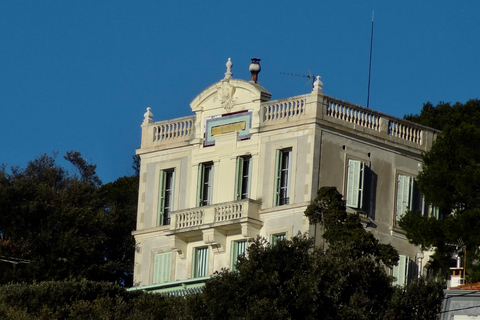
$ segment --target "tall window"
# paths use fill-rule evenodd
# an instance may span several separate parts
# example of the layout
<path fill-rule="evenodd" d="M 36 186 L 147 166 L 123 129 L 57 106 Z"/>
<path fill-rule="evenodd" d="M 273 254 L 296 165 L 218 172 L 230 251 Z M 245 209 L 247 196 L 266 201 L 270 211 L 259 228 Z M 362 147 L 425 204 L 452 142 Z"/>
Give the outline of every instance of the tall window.
<path fill-rule="evenodd" d="M 247 156 L 243 156 L 241 157 L 237 157 L 236 166 L 236 173 L 235 196 L 235 200 L 239 200 L 249 198 L 250 183 L 251 169 L 251 157 Z"/>
<path fill-rule="evenodd" d="M 290 203 L 290 187 L 291 165 L 291 156 L 292 152 L 291 149 L 284 149 L 282 150 L 277 150 L 276 155 L 276 164 L 275 171 L 276 175 L 275 180 L 275 186 L 274 205 L 276 206 L 288 204 Z"/>
<path fill-rule="evenodd" d="M 158 214 L 157 225 L 170 225 L 170 213 L 173 208 L 173 197 L 174 183 L 175 173 L 174 169 L 160 171 L 159 192 L 159 197 Z"/>
<path fill-rule="evenodd" d="M 245 240 L 241 240 L 243 241 L 232 241 L 232 254 L 231 269 L 232 271 L 236 271 L 236 265 L 238 261 L 238 258 L 246 253 L 247 245 L 247 241 Z"/>
<path fill-rule="evenodd" d="M 193 277 L 203 277 L 207 276 L 208 272 L 208 247 L 203 247 L 199 248 L 194 248 L 193 274 Z"/>
<path fill-rule="evenodd" d="M 346 205 L 353 208 L 363 208 L 364 184 L 364 176 L 365 178 L 364 169 L 365 166 L 363 162 L 356 160 L 348 159 L 347 182 Z"/>
<path fill-rule="evenodd" d="M 423 198 L 420 193 L 415 179 L 410 176 L 399 174 L 397 178 L 397 188 L 396 211 L 396 221 L 398 222 L 408 210 L 413 211 L 417 211 L 423 214 L 425 213 L 425 208 Z"/>
<path fill-rule="evenodd" d="M 210 205 L 212 200 L 213 175 L 213 163 L 200 163 L 199 166 L 198 174 L 197 197 L 197 206 L 203 206 Z"/>
<path fill-rule="evenodd" d="M 409 280 L 416 278 L 418 273 L 418 268 L 414 262 L 408 256 L 404 255 L 399 255 L 399 260 L 397 266 L 393 266 L 393 274 L 394 278 L 393 285 L 404 286 L 408 284 Z"/>
<path fill-rule="evenodd" d="M 171 281 L 170 280 L 171 264 L 171 252 L 166 252 L 168 253 L 161 253 L 155 254 L 154 259 L 153 282 L 153 284 L 157 284 L 167 282 Z"/>

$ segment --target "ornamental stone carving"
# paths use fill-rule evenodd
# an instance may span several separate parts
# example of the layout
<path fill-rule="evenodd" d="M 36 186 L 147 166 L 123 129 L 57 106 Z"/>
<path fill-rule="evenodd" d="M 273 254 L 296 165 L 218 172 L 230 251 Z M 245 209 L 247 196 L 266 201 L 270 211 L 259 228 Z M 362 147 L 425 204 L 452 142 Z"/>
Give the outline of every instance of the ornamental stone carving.
<path fill-rule="evenodd" d="M 238 98 L 234 97 L 236 90 L 234 86 L 230 84 L 228 80 L 222 80 L 217 86 L 217 92 L 218 98 L 220 101 L 222 107 L 228 112 L 232 109 L 235 104 L 235 103 Z"/>

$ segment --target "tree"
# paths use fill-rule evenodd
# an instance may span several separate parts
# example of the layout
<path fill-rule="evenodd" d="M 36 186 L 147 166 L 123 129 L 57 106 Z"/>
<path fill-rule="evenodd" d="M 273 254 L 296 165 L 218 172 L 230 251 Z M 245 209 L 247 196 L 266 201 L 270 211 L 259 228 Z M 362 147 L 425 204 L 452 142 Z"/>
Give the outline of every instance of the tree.
<path fill-rule="evenodd" d="M 68 152 L 65 157 L 77 171 L 77 174 L 71 174 L 63 168 L 57 165 L 55 156 L 43 155 L 28 163 L 25 169 L 14 167 L 9 173 L 3 165 L 0 170 L 0 259 L 0 283 L 7 283 L 13 281 L 24 281 L 29 282 L 47 280 L 84 279 L 115 281 L 126 284 L 131 284 L 133 264 L 131 257 L 134 249 L 131 233 L 133 229 L 136 212 L 136 178 L 122 180 L 101 187 L 101 182 L 95 172 L 96 166 L 85 161 L 78 152 Z M 118 194 L 125 191 L 123 197 Z"/>
<path fill-rule="evenodd" d="M 398 253 L 390 244 L 383 244 L 378 241 L 371 232 L 365 230 L 361 224 L 360 218 L 358 214 L 347 214 L 346 209 L 345 202 L 341 193 L 339 193 L 335 187 L 322 187 L 317 192 L 317 196 L 311 204 L 306 209 L 305 214 L 308 219 L 310 224 L 320 224 L 325 227 L 325 231 L 322 235 L 330 245 L 339 243 L 352 244 L 353 250 L 351 254 L 358 258 L 366 254 L 383 263 L 388 267 L 392 267 L 397 264 L 399 258 Z"/>
<path fill-rule="evenodd" d="M 432 217 L 421 216 L 415 212 L 408 212 L 400 221 L 400 225 L 406 232 L 407 237 L 412 243 L 420 245 L 424 248 L 435 248 L 435 261 L 433 265 L 438 271 L 448 274 L 449 268 L 453 264 L 452 255 L 461 248 L 455 247 L 460 237 L 467 248 L 467 268 L 468 276 L 467 280 L 475 282 L 480 280 L 480 267 L 477 262 L 480 258 L 480 237 L 477 232 L 480 225 L 480 152 L 478 148 L 480 141 L 480 100 L 469 100 L 466 104 L 457 103 L 453 105 L 442 103 L 434 107 L 430 103 L 425 104 L 420 115 L 410 115 L 405 118 L 424 124 L 432 126 L 442 130 L 430 150 L 423 155 L 423 167 L 417 178 L 419 187 L 427 203 L 438 209 L 445 218 L 440 221 Z"/>
<path fill-rule="evenodd" d="M 284 240 L 272 245 L 260 237 L 250 243 L 246 256 L 240 257 L 236 267 L 238 271 L 224 270 L 207 282 L 203 293 L 208 319 L 379 319 L 383 319 L 386 304 L 393 291 L 389 278 L 380 264 L 367 256 L 357 258 L 351 257 L 352 245 L 333 244 L 325 252 L 315 246 L 313 240 L 305 236 L 296 236 L 290 241 Z"/>

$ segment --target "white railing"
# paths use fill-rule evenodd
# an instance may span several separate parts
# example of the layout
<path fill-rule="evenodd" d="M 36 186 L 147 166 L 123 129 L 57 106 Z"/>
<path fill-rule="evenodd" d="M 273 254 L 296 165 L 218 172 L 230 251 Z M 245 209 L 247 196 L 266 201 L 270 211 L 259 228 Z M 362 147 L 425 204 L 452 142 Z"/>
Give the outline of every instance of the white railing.
<path fill-rule="evenodd" d="M 421 138 L 422 134 L 422 130 L 411 125 L 404 124 L 391 120 L 389 120 L 388 130 L 388 134 L 402 139 L 416 143 L 420 145 L 422 144 Z"/>
<path fill-rule="evenodd" d="M 195 227 L 200 227 L 204 225 L 208 225 L 213 223 L 219 225 L 228 224 L 232 221 L 238 219 L 246 219 L 251 218 L 259 220 L 259 216 L 260 204 L 250 199 L 243 199 L 245 200 L 235 201 L 213 205 L 200 207 L 174 212 L 171 213 L 171 230 L 176 229 L 181 229 Z"/>
<path fill-rule="evenodd" d="M 230 203 L 228 204 L 227 204 L 215 207 L 215 214 L 214 221 L 217 222 L 224 221 L 228 221 L 234 219 L 241 218 L 243 213 L 242 208 L 243 210 L 243 204 L 241 203 Z"/>
<path fill-rule="evenodd" d="M 154 137 L 153 141 L 157 141 L 173 139 L 184 139 L 190 137 L 194 132 L 195 116 L 190 116 L 166 121 L 158 122 L 154 124 Z"/>
<path fill-rule="evenodd" d="M 204 222 L 204 211 L 200 209 L 195 209 L 193 210 L 185 211 L 176 213 L 175 216 L 175 228 L 178 229 L 192 227 L 202 225 Z"/>
<path fill-rule="evenodd" d="M 349 103 L 328 97 L 325 97 L 327 106 L 327 116 L 341 120 L 378 131 L 380 130 L 380 116 L 372 112 L 366 110 L 362 107 L 350 104 Z"/>
<path fill-rule="evenodd" d="M 291 97 L 293 98 L 284 99 L 273 101 L 268 105 L 263 107 L 264 113 L 264 121 L 266 122 L 274 120 L 294 117 L 305 113 L 305 109 L 306 101 L 305 97 Z"/>

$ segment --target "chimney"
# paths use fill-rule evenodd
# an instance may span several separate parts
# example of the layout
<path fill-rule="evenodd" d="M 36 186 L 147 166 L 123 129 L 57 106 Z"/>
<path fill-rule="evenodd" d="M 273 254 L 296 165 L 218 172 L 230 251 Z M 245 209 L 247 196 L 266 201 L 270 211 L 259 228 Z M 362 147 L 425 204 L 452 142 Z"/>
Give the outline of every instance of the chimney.
<path fill-rule="evenodd" d="M 255 83 L 258 83 L 258 74 L 261 70 L 261 67 L 259 63 L 262 60 L 258 58 L 252 58 L 251 60 L 252 62 L 249 67 L 249 71 L 251 72 L 251 81 Z"/>

